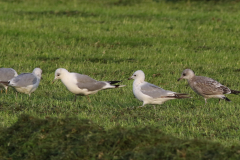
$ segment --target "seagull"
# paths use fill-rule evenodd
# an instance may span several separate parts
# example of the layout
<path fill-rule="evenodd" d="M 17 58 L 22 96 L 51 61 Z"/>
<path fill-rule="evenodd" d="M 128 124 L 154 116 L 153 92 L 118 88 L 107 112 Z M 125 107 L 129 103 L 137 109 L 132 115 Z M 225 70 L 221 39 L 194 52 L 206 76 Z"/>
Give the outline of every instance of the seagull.
<path fill-rule="evenodd" d="M 0 81 L 2 84 L 10 86 L 14 88 L 19 92 L 27 94 L 30 96 L 32 92 L 34 92 L 37 88 L 40 82 L 42 71 L 40 68 L 35 68 L 32 73 L 23 73 L 17 76 L 6 82 L 2 81 Z"/>
<path fill-rule="evenodd" d="M 134 79 L 133 86 L 133 93 L 136 98 L 141 101 L 143 101 L 143 105 L 139 107 L 142 107 L 147 104 L 162 104 L 166 101 L 170 100 L 175 99 L 192 98 L 188 96 L 188 94 L 177 93 L 172 91 L 166 90 L 163 89 L 155 85 L 144 81 L 145 79 L 145 75 L 143 71 L 141 70 L 139 70 L 134 73 L 133 74 L 128 80 L 133 79 Z"/>
<path fill-rule="evenodd" d="M 17 76 L 19 75 L 17 73 L 14 69 L 10 68 L 0 68 L 0 81 L 8 81 Z M 5 91 L 7 95 L 7 91 L 8 85 L 6 85 L 2 83 L 0 83 L 0 88 L 5 88 Z M 2 94 L 2 89 L 1 92 Z"/>
<path fill-rule="evenodd" d="M 218 98 L 220 103 L 220 99 L 223 99 L 227 101 L 232 101 L 223 94 L 239 94 L 240 92 L 240 91 L 232 90 L 225 86 L 221 84 L 215 80 L 211 78 L 200 76 L 195 76 L 194 72 L 190 69 L 185 69 L 182 73 L 181 77 L 178 80 L 178 81 L 182 79 L 187 79 L 190 86 L 196 93 L 204 97 L 205 101 L 205 106 L 207 103 L 207 99 L 210 98 Z"/>
<path fill-rule="evenodd" d="M 69 91 L 75 94 L 75 102 L 76 100 L 76 96 L 79 95 L 83 96 L 87 96 L 90 103 L 90 101 L 88 95 L 97 93 L 98 91 L 106 89 L 109 89 L 123 87 L 126 85 L 111 85 L 122 81 L 98 81 L 86 75 L 81 74 L 77 73 L 71 73 L 67 70 L 63 68 L 58 68 L 55 72 L 55 77 L 52 83 L 54 83 L 55 80 L 60 79 L 61 79 L 62 82 L 66 87 Z"/>

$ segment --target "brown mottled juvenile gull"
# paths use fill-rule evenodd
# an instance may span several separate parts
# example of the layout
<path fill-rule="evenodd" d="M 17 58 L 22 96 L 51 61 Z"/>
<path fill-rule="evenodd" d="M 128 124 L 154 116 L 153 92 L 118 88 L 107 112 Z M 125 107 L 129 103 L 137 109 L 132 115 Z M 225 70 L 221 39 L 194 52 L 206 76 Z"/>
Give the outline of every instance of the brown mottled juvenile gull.
<path fill-rule="evenodd" d="M 35 68 L 32 73 L 23 73 L 14 78 L 13 77 L 10 81 L 6 82 L 1 81 L 0 83 L 2 83 L 6 85 L 10 86 L 16 89 L 16 91 L 27 94 L 30 96 L 30 94 L 36 90 L 40 82 L 42 71 L 40 68 Z"/>
<path fill-rule="evenodd" d="M 111 85 L 122 81 L 98 81 L 86 75 L 81 74 L 77 73 L 71 73 L 66 70 L 67 69 L 62 68 L 58 68 L 55 72 L 55 77 L 53 81 L 53 84 L 56 79 L 61 79 L 62 82 L 66 87 L 69 91 L 75 94 L 75 102 L 76 100 L 76 96 L 79 95 L 83 96 L 87 96 L 89 101 L 90 101 L 88 95 L 97 93 L 98 91 L 106 89 L 109 89 L 123 87 L 126 85 Z"/>
<path fill-rule="evenodd" d="M 145 75 L 143 71 L 141 70 L 139 70 L 134 73 L 133 74 L 129 79 L 134 79 L 133 86 L 133 93 L 136 98 L 141 101 L 143 101 L 143 105 L 140 107 L 142 107 L 146 104 L 161 104 L 168 100 L 177 99 L 190 98 L 188 95 L 188 94 L 177 93 L 172 91 L 166 90 L 163 89 L 155 85 L 144 81 L 145 79 Z"/>
<path fill-rule="evenodd" d="M 0 68 L 0 81 L 6 81 L 6 82 L 10 80 L 18 75 L 16 71 L 14 69 L 10 68 Z M 4 88 L 5 88 L 5 91 L 7 95 L 7 91 L 8 85 L 6 85 L 2 83 L 0 83 L 0 88 Z M 1 89 L 1 93 L 2 93 L 2 89 Z"/>
<path fill-rule="evenodd" d="M 178 81 L 182 79 L 187 79 L 190 86 L 196 93 L 204 97 L 205 101 L 205 105 L 207 103 L 207 99 L 210 98 L 218 98 L 220 103 L 220 99 L 223 99 L 227 101 L 231 101 L 223 94 L 239 94 L 240 92 L 240 91 L 232 90 L 225 86 L 221 84 L 215 80 L 211 78 L 200 76 L 195 76 L 194 72 L 190 69 L 185 69 L 182 73 L 181 77 L 178 80 Z"/>

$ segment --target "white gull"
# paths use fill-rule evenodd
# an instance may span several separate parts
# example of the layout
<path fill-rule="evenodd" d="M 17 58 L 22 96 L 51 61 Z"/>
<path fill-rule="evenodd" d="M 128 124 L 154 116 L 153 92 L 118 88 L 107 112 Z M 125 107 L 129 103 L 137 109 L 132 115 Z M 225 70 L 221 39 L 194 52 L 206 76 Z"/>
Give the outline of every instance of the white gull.
<path fill-rule="evenodd" d="M 169 100 L 176 99 L 191 98 L 187 96 L 189 95 L 187 94 L 177 93 L 172 91 L 166 90 L 163 89 L 155 85 L 144 81 L 145 79 L 145 75 L 143 71 L 141 70 L 139 70 L 134 73 L 133 74 L 129 79 L 134 79 L 133 86 L 133 93 L 136 98 L 141 101 L 143 101 L 143 105 L 140 107 L 142 107 L 147 104 L 161 104 Z"/>
<path fill-rule="evenodd" d="M 79 95 L 83 96 L 87 96 L 89 101 L 90 101 L 88 95 L 97 93 L 98 91 L 106 89 L 109 89 L 123 87 L 126 85 L 111 85 L 122 81 L 98 81 L 86 75 L 81 74 L 77 73 L 71 73 L 66 70 L 67 69 L 62 68 L 58 68 L 55 72 L 55 77 L 53 81 L 53 84 L 56 79 L 61 79 L 62 82 L 66 87 L 69 91 L 75 94 L 75 102 L 76 100 L 76 96 Z"/>
<path fill-rule="evenodd" d="M 37 88 L 39 85 L 41 77 L 42 71 L 40 68 L 35 68 L 32 73 L 23 73 L 17 76 L 6 82 L 2 81 L 0 83 L 2 83 L 6 85 L 10 86 L 14 88 L 19 92 L 27 94 L 30 96 L 32 92 L 34 92 Z"/>

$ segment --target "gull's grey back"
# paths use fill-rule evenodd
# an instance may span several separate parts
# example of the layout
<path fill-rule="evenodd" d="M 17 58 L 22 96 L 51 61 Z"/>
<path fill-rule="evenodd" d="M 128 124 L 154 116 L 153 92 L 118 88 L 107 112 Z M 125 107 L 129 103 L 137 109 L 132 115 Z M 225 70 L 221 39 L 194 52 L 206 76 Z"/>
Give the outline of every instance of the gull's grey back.
<path fill-rule="evenodd" d="M 76 73 L 75 74 L 75 75 L 77 79 L 77 86 L 81 89 L 87 89 L 89 91 L 93 91 L 98 90 L 104 87 L 107 84 L 104 82 L 95 80 L 90 77 L 89 76 Z"/>
<path fill-rule="evenodd" d="M 92 82 L 96 82 L 96 80 L 95 80 L 90 77 L 86 75 L 75 73 L 74 73 L 76 78 L 79 83 L 85 83 Z"/>
<path fill-rule="evenodd" d="M 15 87 L 25 87 L 29 85 L 33 85 L 33 84 L 37 83 L 37 78 L 34 74 L 30 73 L 23 73 L 19 75 L 12 80 L 14 84 Z"/>
<path fill-rule="evenodd" d="M 0 68 L 0 81 L 8 81 L 13 78 L 16 76 L 14 75 L 17 75 L 16 71 L 14 69 L 10 68 Z"/>
<path fill-rule="evenodd" d="M 145 83 L 145 84 L 141 86 L 141 91 L 142 93 L 154 98 L 160 98 L 162 96 L 169 96 L 169 93 L 174 93 L 174 92 L 166 90 L 163 89 L 157 86 L 150 83 Z"/>

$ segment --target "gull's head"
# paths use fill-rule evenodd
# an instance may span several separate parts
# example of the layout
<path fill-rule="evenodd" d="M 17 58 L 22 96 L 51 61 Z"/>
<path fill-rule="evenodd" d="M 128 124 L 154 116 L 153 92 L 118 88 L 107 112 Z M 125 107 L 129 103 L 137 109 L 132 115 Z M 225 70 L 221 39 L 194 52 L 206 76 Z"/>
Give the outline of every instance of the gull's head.
<path fill-rule="evenodd" d="M 14 73 L 14 77 L 17 77 L 18 76 L 17 72 L 13 69 L 11 68 Z"/>
<path fill-rule="evenodd" d="M 185 69 L 182 73 L 181 77 L 178 79 L 178 81 L 182 79 L 190 79 L 194 77 L 195 76 L 194 72 L 190 69 Z"/>
<path fill-rule="evenodd" d="M 145 75 L 143 71 L 141 70 L 137 70 L 139 71 L 134 72 L 132 76 L 129 78 L 128 79 L 128 80 L 133 79 L 134 79 L 137 80 L 135 79 L 142 81 L 142 83 L 145 79 Z"/>
<path fill-rule="evenodd" d="M 66 69 L 62 68 L 58 68 L 55 72 L 55 77 L 52 83 L 54 83 L 54 81 L 58 79 L 62 79 L 66 73 L 69 73 Z"/>
<path fill-rule="evenodd" d="M 38 79 L 41 79 L 42 71 L 40 68 L 35 68 L 32 73 L 38 77 Z"/>

